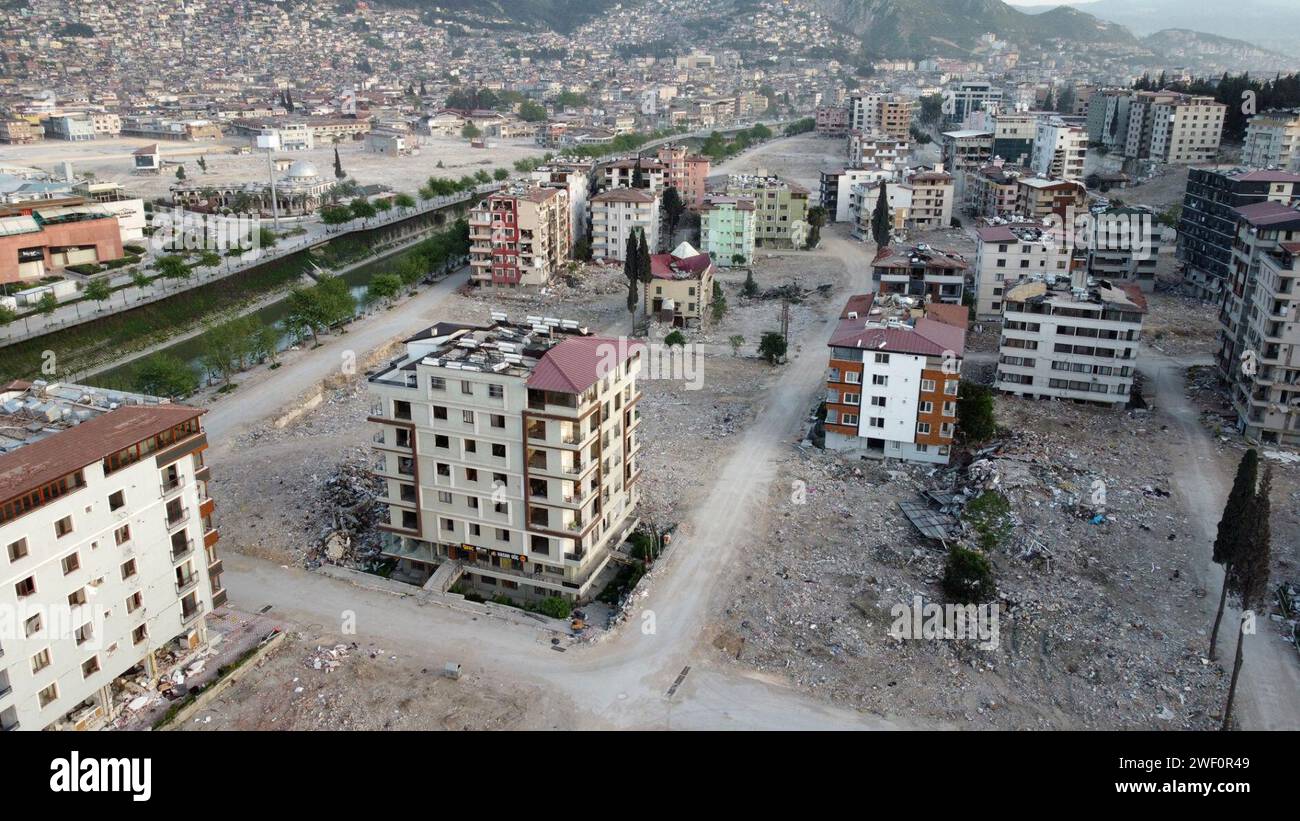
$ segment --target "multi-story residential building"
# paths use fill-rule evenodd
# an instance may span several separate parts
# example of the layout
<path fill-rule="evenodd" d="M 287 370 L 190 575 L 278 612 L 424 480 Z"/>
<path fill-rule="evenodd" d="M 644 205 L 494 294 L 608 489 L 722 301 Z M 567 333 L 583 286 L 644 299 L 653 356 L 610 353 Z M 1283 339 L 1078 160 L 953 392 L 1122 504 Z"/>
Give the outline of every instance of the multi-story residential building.
<path fill-rule="evenodd" d="M 38 125 L 27 120 L 19 119 L 13 119 L 0 122 L 0 142 L 12 144 L 29 144 L 37 142 L 44 137 L 44 130 Z"/>
<path fill-rule="evenodd" d="M 962 255 L 924 246 L 896 250 L 889 246 L 879 249 L 872 263 L 873 280 L 878 283 L 877 290 L 878 294 L 909 297 L 921 301 L 961 305 L 964 293 L 966 274 L 969 266 Z"/>
<path fill-rule="evenodd" d="M 1221 139 L 1226 106 L 1210 97 L 1184 94 L 1170 91 L 1140 91 L 1133 94 L 1129 107 L 1128 129 L 1123 152 L 1127 158 L 1150 159 L 1173 164 L 1186 164 L 1210 161 L 1217 152 Z"/>
<path fill-rule="evenodd" d="M 659 147 L 657 157 L 659 162 L 665 169 L 665 185 L 676 189 L 687 208 L 697 212 L 705 197 L 705 186 L 710 170 L 711 162 L 708 156 L 689 152 L 686 146 L 675 144 L 667 144 Z"/>
<path fill-rule="evenodd" d="M 1005 224 L 984 226 L 976 230 L 977 246 L 974 267 L 976 293 L 975 314 L 977 320 L 993 320 L 1001 317 L 1005 291 L 1018 283 L 1032 277 L 1046 278 L 1069 277 L 1072 254 L 1066 243 L 1037 222 L 1010 222 Z"/>
<path fill-rule="evenodd" d="M 587 161 L 561 158 L 536 168 L 531 173 L 532 181 L 544 187 L 553 187 L 565 190 L 568 195 L 570 211 L 570 229 L 574 243 L 588 236 L 587 215 L 590 180 L 591 162 Z"/>
<path fill-rule="evenodd" d="M 1129 107 L 1132 100 L 1132 90 L 1114 88 L 1095 91 L 1089 103 L 1087 118 L 1087 129 L 1090 142 L 1113 149 L 1122 149 L 1127 140 L 1129 117 Z"/>
<path fill-rule="evenodd" d="M 1297 336 L 1290 300 L 1296 287 L 1286 258 L 1300 238 L 1300 206 L 1268 200 L 1236 208 L 1237 219 L 1231 260 L 1220 303 L 1217 364 L 1220 377 L 1228 383 L 1240 430 L 1271 442 L 1293 440 L 1296 431 L 1292 390 L 1300 357 L 1293 346 Z"/>
<path fill-rule="evenodd" d="M 1248 122 L 1242 150 L 1242 161 L 1244 165 L 1256 168 L 1273 168 L 1300 173 L 1300 109 L 1266 111 L 1251 117 Z"/>
<path fill-rule="evenodd" d="M 965 198 L 965 179 L 967 172 L 976 170 L 989 164 L 993 157 L 993 132 L 982 130 L 960 130 L 942 133 L 942 155 L 944 165 L 954 177 L 956 181 L 956 195 L 960 200 Z"/>
<path fill-rule="evenodd" d="M 95 139 L 95 129 L 92 120 L 84 114 L 52 115 L 45 120 L 45 133 L 48 138 L 70 141 L 87 141 Z"/>
<path fill-rule="evenodd" d="M 830 349 L 824 430 L 826 449 L 876 458 L 893 458 L 947 464 L 957 423 L 956 409 L 966 329 L 965 311 L 959 306 L 930 304 L 883 295 L 866 294 L 851 296 L 827 345 Z"/>
<path fill-rule="evenodd" d="M 1177 232 L 1177 258 L 1183 264 L 1185 284 L 1201 299 L 1217 299 L 1228 276 L 1232 258 L 1232 248 L 1237 232 L 1237 208 L 1266 201 L 1289 205 L 1300 201 L 1300 174 L 1278 171 L 1223 170 L 1210 168 L 1191 168 L 1189 172 Z"/>
<path fill-rule="evenodd" d="M 600 165 L 597 170 L 600 177 L 602 190 L 621 188 L 634 188 L 647 190 L 653 194 L 660 194 L 666 185 L 666 166 L 656 159 L 644 157 L 636 157 L 614 160 Z"/>
<path fill-rule="evenodd" d="M 1014 215 L 1017 207 L 1018 179 L 1022 176 L 1030 176 L 1028 169 L 1005 165 L 1000 158 L 995 158 L 992 163 L 967 173 L 964 195 L 961 205 L 972 216 L 990 218 L 1005 218 Z"/>
<path fill-rule="evenodd" d="M 113 681 L 132 670 L 152 679 L 159 674 L 155 653 L 171 645 L 187 653 L 206 644 L 205 614 L 224 602 L 213 501 L 208 494 L 209 471 L 202 458 L 208 443 L 200 423 L 201 409 L 66 383 L 14 383 L 0 387 L 0 560 L 0 604 L 21 633 L 0 639 L 0 723 L 4 729 L 93 728 L 113 718 L 122 705 L 114 700 Z"/>
<path fill-rule="evenodd" d="M 1091 214 L 1086 261 L 1088 276 L 1116 283 L 1126 282 L 1135 284 L 1145 293 L 1153 293 L 1161 248 L 1161 232 L 1152 209 L 1146 206 L 1109 207 Z"/>
<path fill-rule="evenodd" d="M 818 135 L 828 137 L 842 137 L 846 135 L 849 129 L 850 113 L 849 109 L 843 106 L 818 106 L 815 112 L 815 131 Z"/>
<path fill-rule="evenodd" d="M 533 317 L 525 324 L 510 323 L 502 313 L 488 327 L 443 321 L 407 340 L 405 353 L 368 379 L 374 405 L 369 419 L 383 428 L 375 440 L 380 459 L 374 473 L 385 484 L 385 554 L 400 561 L 395 577 L 446 592 L 456 581 L 487 596 L 502 594 L 518 602 L 557 596 L 584 602 L 591 598 L 596 577 L 636 523 L 640 447 L 637 379 L 641 369 L 642 344 L 593 336 L 572 322 Z"/>
<path fill-rule="evenodd" d="M 952 83 L 944 89 L 944 110 L 947 122 L 955 124 L 963 123 L 970 114 L 976 111 L 998 112 L 1003 109 L 1004 91 L 987 81 L 970 80 Z"/>
<path fill-rule="evenodd" d="M 1071 124 L 1058 117 L 1038 121 L 1030 168 L 1038 175 L 1049 179 L 1066 180 L 1081 180 L 1084 175 L 1084 163 L 1087 150 L 1088 137 L 1085 129 L 1081 126 Z"/>
<path fill-rule="evenodd" d="M 686 327 L 697 325 L 704 319 L 712 299 L 714 278 L 714 264 L 711 256 L 698 250 L 684 241 L 673 252 L 651 255 L 651 280 L 644 286 L 644 302 L 650 315 L 673 326 Z"/>
<path fill-rule="evenodd" d="M 1278 242 L 1258 255 L 1259 265 L 1255 271 L 1246 271 L 1242 298 L 1229 301 L 1221 318 L 1225 338 L 1233 324 L 1241 329 L 1241 345 L 1254 354 L 1243 360 L 1241 351 L 1234 357 L 1227 349 L 1227 338 L 1220 362 L 1221 373 L 1227 379 L 1240 430 L 1247 436 L 1269 444 L 1300 445 L 1300 350 L 1300 326 L 1294 321 L 1300 309 L 1300 240 Z M 1229 318 L 1226 311 L 1236 311 L 1239 315 Z"/>
<path fill-rule="evenodd" d="M 716 263 L 723 266 L 752 264 L 756 235 L 756 209 L 753 200 L 715 195 L 707 198 L 701 207 L 701 244 L 703 252 L 708 254 Z"/>
<path fill-rule="evenodd" d="M 877 166 L 892 171 L 906 163 L 909 153 L 909 143 L 905 140 L 899 140 L 882 134 L 853 131 L 848 134 L 848 164 L 853 167 Z"/>
<path fill-rule="evenodd" d="M 1007 289 L 1003 301 L 1003 319 L 995 386 L 998 390 L 1027 398 L 1061 398 L 1121 408 L 1129 403 L 1146 303 L 1144 293 L 1133 283 L 1113 284 L 1105 280 L 1089 281 L 1084 270 L 1076 268 L 1067 279 L 1034 278 Z"/>
<path fill-rule="evenodd" d="M 802 248 L 806 242 L 808 229 L 807 216 L 809 190 L 799 185 L 776 176 L 761 174 L 755 175 L 729 175 L 724 192 L 726 196 L 748 199 L 755 203 L 755 243 L 757 247 Z"/>
<path fill-rule="evenodd" d="M 119 136 L 122 128 L 121 118 L 118 114 L 110 112 L 91 112 L 89 116 L 95 136 L 110 138 Z"/>
<path fill-rule="evenodd" d="M 853 236 L 860 240 L 874 239 L 872 227 L 876 210 L 879 206 L 881 186 L 884 186 L 886 206 L 889 210 L 889 222 L 891 233 L 903 232 L 908 225 L 911 215 L 913 188 L 909 185 L 890 182 L 886 178 L 854 184 L 850 187 L 849 212 Z"/>
<path fill-rule="evenodd" d="M 513 288 L 545 285 L 571 257 L 570 213 L 567 189 L 535 186 L 519 186 L 495 192 L 474 206 L 469 215 L 471 281 L 478 285 L 496 288 Z"/>
<path fill-rule="evenodd" d="M 910 99 L 895 94 L 869 93 L 852 95 L 849 100 L 848 111 L 848 129 L 866 134 L 878 134 L 902 142 L 908 141 L 913 103 Z"/>
<path fill-rule="evenodd" d="M 1016 179 L 1017 195 L 1015 214 L 1028 219 L 1041 220 L 1054 215 L 1063 219 L 1069 219 L 1086 211 L 1088 200 L 1087 190 L 1083 183 L 1075 181 L 1052 180 L 1034 176 L 1021 176 Z"/>
<path fill-rule="evenodd" d="M 906 183 L 912 190 L 909 220 L 909 225 L 918 230 L 934 230 L 950 227 L 955 199 L 954 188 L 954 177 L 945 171 L 942 164 L 938 164 L 931 170 L 919 170 L 906 175 Z"/>
<path fill-rule="evenodd" d="M 854 186 L 869 184 L 884 180 L 891 180 L 895 178 L 894 172 L 877 166 L 870 166 L 859 168 L 841 168 L 822 170 L 820 180 L 821 204 L 826 213 L 826 222 L 841 222 L 852 221 L 854 217 L 852 190 Z"/>
<path fill-rule="evenodd" d="M 636 231 L 642 232 L 652 251 L 657 251 L 660 241 L 660 198 L 646 189 L 622 188 L 613 188 L 601 192 L 590 199 L 592 224 L 591 243 L 593 259 L 623 260 L 629 235 Z"/>

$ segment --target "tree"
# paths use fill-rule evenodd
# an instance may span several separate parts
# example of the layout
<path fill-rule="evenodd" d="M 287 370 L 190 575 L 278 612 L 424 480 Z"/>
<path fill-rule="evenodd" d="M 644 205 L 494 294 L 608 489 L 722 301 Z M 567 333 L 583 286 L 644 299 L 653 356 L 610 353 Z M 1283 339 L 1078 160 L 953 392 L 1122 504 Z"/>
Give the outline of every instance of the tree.
<path fill-rule="evenodd" d="M 744 265 L 747 263 L 746 257 L 743 254 L 737 253 L 732 255 L 731 260 L 732 264 L 737 266 Z"/>
<path fill-rule="evenodd" d="M 182 398 L 194 392 L 198 385 L 198 380 L 192 368 L 176 357 L 165 353 L 159 353 L 149 357 L 142 362 L 137 371 L 133 381 L 134 390 L 144 394 L 173 399 Z"/>
<path fill-rule="evenodd" d="M 393 201 L 396 206 L 403 209 L 408 209 L 416 207 L 416 201 L 411 195 L 404 193 L 400 193 L 395 197 Z"/>
<path fill-rule="evenodd" d="M 574 259 L 583 262 L 589 262 L 592 258 L 592 249 L 590 241 L 586 238 L 581 238 L 575 241 L 573 253 Z"/>
<path fill-rule="evenodd" d="M 342 166 L 340 155 L 336 146 L 334 149 L 334 173 L 337 180 L 342 180 L 347 176 Z"/>
<path fill-rule="evenodd" d="M 787 350 L 787 339 L 778 332 L 764 332 L 760 340 L 759 353 L 770 364 L 776 365 L 786 354 Z"/>
<path fill-rule="evenodd" d="M 205 155 L 200 155 L 197 160 L 197 164 L 203 174 L 207 172 L 207 165 Z"/>
<path fill-rule="evenodd" d="M 726 313 L 728 306 L 726 298 L 720 283 L 715 280 L 713 284 L 710 307 L 712 317 L 715 322 L 720 321 Z"/>
<path fill-rule="evenodd" d="M 942 579 L 942 586 L 946 596 L 952 601 L 961 604 L 978 604 L 992 600 L 996 595 L 996 588 L 991 563 L 988 557 L 974 550 L 955 544 L 950 548 Z"/>
<path fill-rule="evenodd" d="M 252 354 L 258 362 L 270 361 L 274 365 L 278 355 L 278 348 L 280 340 L 280 331 L 272 324 L 261 324 L 252 337 L 251 344 Z"/>
<path fill-rule="evenodd" d="M 1212 560 L 1223 567 L 1224 577 L 1219 604 L 1212 630 L 1208 656 L 1212 661 L 1216 658 L 1218 635 L 1229 591 L 1229 580 L 1235 558 L 1241 554 L 1249 535 L 1248 520 L 1255 493 L 1258 473 L 1258 452 L 1253 448 L 1246 451 L 1239 463 L 1218 527 L 1213 547 Z"/>
<path fill-rule="evenodd" d="M 996 434 L 996 425 L 992 395 L 988 388 L 974 383 L 962 381 L 959 386 L 957 409 L 958 426 L 962 432 L 965 441 L 976 443 L 987 441 Z"/>
<path fill-rule="evenodd" d="M 345 224 L 351 221 L 355 217 L 350 208 L 339 206 L 325 206 L 320 209 L 320 217 L 323 223 L 327 226 L 336 226 Z"/>
<path fill-rule="evenodd" d="M 102 303 L 111 297 L 111 289 L 107 280 L 103 278 L 88 280 L 83 292 L 84 298 L 97 302 L 102 308 Z"/>
<path fill-rule="evenodd" d="M 215 268 L 221 265 L 222 259 L 220 255 L 213 251 L 209 250 L 200 253 L 196 264 L 200 267 Z"/>
<path fill-rule="evenodd" d="M 42 315 L 48 318 L 56 311 L 59 306 L 59 301 L 52 291 L 47 290 L 41 295 L 36 304 L 36 310 Z"/>
<path fill-rule="evenodd" d="M 546 120 L 548 116 L 545 107 L 540 104 L 533 101 L 525 101 L 519 105 L 518 115 L 521 120 L 525 122 L 542 122 Z"/>
<path fill-rule="evenodd" d="M 381 198 L 370 203 L 375 211 L 385 213 L 389 211 L 394 207 L 392 200 L 385 198 Z"/>
<path fill-rule="evenodd" d="M 403 287 L 403 280 L 397 274 L 378 274 L 372 279 L 367 288 L 367 297 L 369 301 L 391 300 L 399 294 Z"/>
<path fill-rule="evenodd" d="M 468 139 L 473 139 L 481 136 L 480 130 L 471 122 L 466 122 L 461 131 L 461 137 Z"/>
<path fill-rule="evenodd" d="M 745 341 L 745 336 L 737 334 L 729 337 L 728 341 L 732 348 L 733 352 L 733 357 L 738 355 L 738 351 Z"/>
<path fill-rule="evenodd" d="M 807 220 L 809 229 L 805 245 L 806 249 L 810 250 L 816 247 L 820 239 L 820 230 L 825 223 L 826 215 L 826 209 L 819 205 L 808 208 L 807 215 Z"/>
<path fill-rule="evenodd" d="M 492 178 L 499 182 L 504 181 L 509 178 L 509 171 L 504 168 L 498 168 L 493 173 Z"/>
<path fill-rule="evenodd" d="M 174 255 L 167 255 L 158 259 L 155 265 L 161 276 L 165 279 L 178 281 L 191 277 L 192 271 L 180 256 Z"/>
<path fill-rule="evenodd" d="M 678 330 L 674 330 L 664 337 L 664 344 L 670 347 L 675 346 L 683 347 L 687 341 L 685 335 Z"/>
<path fill-rule="evenodd" d="M 364 197 L 357 197 L 350 202 L 349 209 L 354 217 L 358 219 L 366 220 L 375 216 L 376 211 L 373 205 Z"/>
<path fill-rule="evenodd" d="M 669 186 L 663 193 L 662 203 L 670 238 L 674 236 L 681 217 L 685 210 L 685 204 L 676 188 Z"/>
<path fill-rule="evenodd" d="M 747 275 L 741 290 L 743 296 L 747 298 L 752 298 L 758 295 L 759 289 L 752 270 L 747 271 Z"/>
<path fill-rule="evenodd" d="M 175 174 L 176 179 L 179 181 L 184 181 L 186 178 L 186 174 L 183 165 L 178 165 Z"/>
<path fill-rule="evenodd" d="M 1270 465 L 1265 468 L 1258 490 L 1252 494 L 1248 517 L 1245 523 L 1246 536 L 1227 576 L 1227 583 L 1234 598 L 1240 606 L 1241 612 L 1234 663 L 1221 729 L 1227 730 L 1230 725 L 1235 692 L 1243 661 L 1244 644 L 1248 626 L 1257 616 L 1256 611 L 1265 601 L 1268 593 L 1271 557 L 1271 530 L 1270 526 L 1272 469 Z"/>
<path fill-rule="evenodd" d="M 872 236 L 878 248 L 888 247 L 890 242 L 892 220 L 888 203 L 887 182 L 882 180 L 879 184 L 879 194 L 876 206 L 872 216 L 871 225 Z"/>
<path fill-rule="evenodd" d="M 143 271 L 137 269 L 131 272 L 131 276 L 132 284 L 138 289 L 143 290 L 151 284 L 151 278 Z"/>

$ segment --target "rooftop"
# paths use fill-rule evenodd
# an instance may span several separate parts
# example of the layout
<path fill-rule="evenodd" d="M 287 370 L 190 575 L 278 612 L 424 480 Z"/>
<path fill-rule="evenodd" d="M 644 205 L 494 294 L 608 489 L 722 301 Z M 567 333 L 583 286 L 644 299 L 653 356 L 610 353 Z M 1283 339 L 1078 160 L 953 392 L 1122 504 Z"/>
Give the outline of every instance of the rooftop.
<path fill-rule="evenodd" d="M 829 347 L 853 348 L 929 356 L 963 355 L 966 330 L 965 316 L 967 309 L 961 306 L 927 305 L 914 298 L 889 294 L 883 295 L 864 294 L 851 296 L 841 314 L 841 318 L 828 343 Z"/>

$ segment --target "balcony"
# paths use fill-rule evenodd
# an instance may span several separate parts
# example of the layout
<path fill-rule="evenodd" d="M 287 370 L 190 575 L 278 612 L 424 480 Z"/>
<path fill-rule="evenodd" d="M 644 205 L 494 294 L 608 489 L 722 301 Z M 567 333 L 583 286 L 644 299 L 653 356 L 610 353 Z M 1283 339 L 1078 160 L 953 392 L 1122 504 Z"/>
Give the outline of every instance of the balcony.
<path fill-rule="evenodd" d="M 170 479 L 166 479 L 161 482 L 161 492 L 164 497 L 168 496 L 174 493 L 184 487 L 184 478 L 179 475 Z"/>
<path fill-rule="evenodd" d="M 169 511 L 167 521 L 167 529 L 170 531 L 174 530 L 188 521 L 191 516 L 187 508 L 182 508 L 173 514 Z"/>
<path fill-rule="evenodd" d="M 196 601 L 193 605 L 187 608 L 183 604 L 181 619 L 183 624 L 188 624 L 194 620 L 204 612 L 204 603 L 201 601 Z"/>
<path fill-rule="evenodd" d="M 177 595 L 183 595 L 196 587 L 200 577 L 197 573 L 190 573 L 189 575 L 178 579 L 175 583 L 175 588 Z"/>
<path fill-rule="evenodd" d="M 180 544 L 173 544 L 171 550 L 171 556 L 173 563 L 180 561 L 192 554 L 194 547 L 194 542 L 192 538 L 186 538 L 184 542 Z"/>

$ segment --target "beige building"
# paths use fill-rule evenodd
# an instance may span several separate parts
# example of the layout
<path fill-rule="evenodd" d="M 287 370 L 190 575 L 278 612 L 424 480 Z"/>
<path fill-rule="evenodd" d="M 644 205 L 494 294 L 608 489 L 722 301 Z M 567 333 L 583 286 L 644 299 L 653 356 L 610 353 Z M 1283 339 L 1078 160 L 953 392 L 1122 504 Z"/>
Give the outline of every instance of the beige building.
<path fill-rule="evenodd" d="M 1031 277 L 1069 277 L 1072 254 L 1058 239 L 1049 234 L 1039 222 L 1013 222 L 982 227 L 976 230 L 977 248 L 975 261 L 976 309 L 976 320 L 995 320 L 1001 317 L 1006 290 Z"/>
<path fill-rule="evenodd" d="M 1219 149 L 1227 106 L 1209 97 L 1167 91 L 1133 93 L 1129 106 L 1128 127 L 1124 155 L 1129 158 L 1150 159 L 1173 164 L 1187 164 L 1211 161 Z"/>
<path fill-rule="evenodd" d="M 1300 109 L 1268 111 L 1253 116 L 1248 122 L 1242 152 L 1242 161 L 1244 165 L 1256 168 L 1275 168 L 1292 172 L 1300 172 Z"/>
<path fill-rule="evenodd" d="M 807 217 L 809 190 L 797 184 L 762 172 L 756 175 L 730 175 L 726 181 L 725 196 L 752 200 L 755 204 L 755 247 L 803 248 L 808 234 Z"/>
<path fill-rule="evenodd" d="M 591 246 L 593 259 L 623 260 L 629 235 L 636 231 L 642 231 L 653 253 L 659 246 L 660 208 L 659 197 L 643 189 L 615 188 L 601 192 L 591 198 Z"/>
<path fill-rule="evenodd" d="M 685 241 L 670 253 L 651 255 L 651 280 L 644 285 L 644 304 L 649 315 L 663 322 L 676 326 L 694 326 L 700 324 L 705 318 L 712 299 L 715 267 L 709 254 L 700 252 Z"/>
<path fill-rule="evenodd" d="M 13 729 L 97 728 L 114 718 L 135 694 L 113 685 L 124 674 L 157 682 L 161 652 L 168 647 L 189 658 L 206 643 L 205 614 L 225 602 L 208 471 L 203 458 L 208 441 L 200 423 L 201 409 L 171 404 L 157 398 L 113 393 L 69 383 L 15 383 L 0 387 L 0 605 L 10 615 L 13 633 L 0 637 L 0 728 Z"/>
<path fill-rule="evenodd" d="M 526 324 L 513 324 L 498 312 L 488 327 L 443 321 L 407 340 L 405 353 L 368 380 L 374 402 L 369 420 L 382 427 L 375 438 L 376 476 L 384 482 L 387 513 L 385 554 L 400 561 L 394 576 L 444 593 L 457 583 L 488 597 L 499 594 L 519 602 L 558 596 L 584 603 L 596 593 L 592 583 L 637 522 L 640 435 L 637 385 L 643 345 L 593 336 L 571 322 L 532 316 Z"/>
<path fill-rule="evenodd" d="M 469 215 L 471 280 L 477 285 L 498 288 L 513 288 L 545 285 L 571 257 L 571 234 L 568 190 L 561 188 L 534 185 L 518 186 L 496 192 L 474 206 Z"/>
<path fill-rule="evenodd" d="M 943 170 L 941 163 L 932 170 L 914 172 L 906 177 L 906 183 L 912 190 L 908 225 L 919 230 L 933 230 L 949 227 L 952 218 L 954 198 L 954 177 Z"/>

